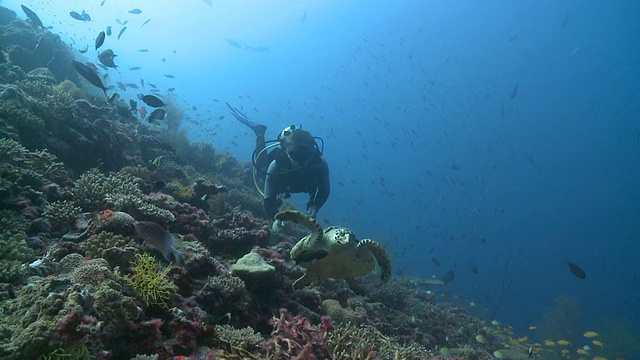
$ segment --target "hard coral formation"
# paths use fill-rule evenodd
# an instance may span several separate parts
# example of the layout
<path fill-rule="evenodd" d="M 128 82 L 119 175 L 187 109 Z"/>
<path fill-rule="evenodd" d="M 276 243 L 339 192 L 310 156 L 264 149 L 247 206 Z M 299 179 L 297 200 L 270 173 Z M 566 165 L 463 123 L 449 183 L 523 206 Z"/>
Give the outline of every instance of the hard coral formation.
<path fill-rule="evenodd" d="M 103 257 L 105 251 L 114 248 L 118 248 L 123 249 L 128 247 L 133 248 L 138 251 L 141 249 L 133 239 L 112 233 L 108 232 L 100 232 L 100 233 L 93 235 L 87 240 L 81 243 L 81 247 L 90 258 L 98 258 Z"/>
<path fill-rule="evenodd" d="M 119 210 L 138 215 L 137 218 L 142 218 L 164 222 L 170 222 L 175 220 L 174 215 L 169 211 L 152 204 L 145 200 L 142 192 L 131 176 L 122 172 L 112 174 L 108 176 L 101 173 L 96 169 L 91 169 L 90 171 L 82 175 L 75 185 L 74 192 L 77 198 L 77 202 L 86 210 L 100 210 L 107 206 L 111 207 L 112 209 Z"/>
<path fill-rule="evenodd" d="M 19 280 L 28 273 L 27 263 L 33 259 L 33 251 L 27 246 L 27 236 L 23 233 L 17 233 L 13 234 L 7 231 L 0 233 L 0 282 L 9 283 L 14 282 Z"/>
<path fill-rule="evenodd" d="M 77 215 L 81 213 L 82 209 L 68 202 L 62 201 L 55 201 L 55 202 L 48 204 L 44 207 L 43 215 L 56 230 L 63 230 L 74 223 Z"/>

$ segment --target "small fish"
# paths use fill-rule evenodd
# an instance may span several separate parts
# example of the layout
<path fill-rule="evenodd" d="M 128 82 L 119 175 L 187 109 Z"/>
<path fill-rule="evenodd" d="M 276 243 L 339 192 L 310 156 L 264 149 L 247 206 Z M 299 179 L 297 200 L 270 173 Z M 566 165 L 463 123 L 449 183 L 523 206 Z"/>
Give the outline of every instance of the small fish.
<path fill-rule="evenodd" d="M 600 335 L 596 332 L 592 331 L 588 331 L 583 334 L 584 337 L 589 338 L 599 337 Z"/>
<path fill-rule="evenodd" d="M 126 91 L 126 86 L 125 84 L 121 82 L 117 82 L 117 85 L 122 91 Z"/>
<path fill-rule="evenodd" d="M 502 350 L 498 350 L 493 352 L 493 356 L 497 359 L 504 359 L 507 357 L 503 354 Z"/>
<path fill-rule="evenodd" d="M 130 99 L 129 101 L 130 109 L 132 112 L 136 112 L 137 110 L 137 101 Z"/>
<path fill-rule="evenodd" d="M 166 91 L 171 92 L 175 91 L 176 88 L 174 87 L 170 87 L 172 88 L 167 88 L 169 89 Z"/>
<path fill-rule="evenodd" d="M 531 359 L 532 359 L 534 354 L 533 349 L 534 348 L 530 346 L 528 349 L 528 358 Z"/>
<path fill-rule="evenodd" d="M 150 22 L 152 20 L 150 19 L 146 20 L 142 25 L 143 26 Z"/>
<path fill-rule="evenodd" d="M 30 22 L 37 27 L 44 27 L 42 22 L 35 12 L 34 12 L 29 8 L 23 5 L 21 5 L 21 7 L 23 11 L 26 15 Z"/>
<path fill-rule="evenodd" d="M 478 270 L 479 271 L 477 267 L 475 266 L 474 265 L 471 269 L 471 271 L 474 275 L 478 274 Z"/>
<path fill-rule="evenodd" d="M 154 140 L 157 147 L 163 150 L 169 151 L 173 153 L 177 152 L 176 151 L 172 146 L 163 142 L 158 138 L 154 136 L 151 136 L 153 140 Z"/>
<path fill-rule="evenodd" d="M 510 99 L 513 100 L 517 97 L 518 93 L 518 85 L 517 82 L 513 89 L 511 94 Z"/>
<path fill-rule="evenodd" d="M 476 335 L 475 338 L 477 342 L 483 344 L 487 343 L 487 341 L 486 337 L 480 334 L 478 335 Z"/>
<path fill-rule="evenodd" d="M 107 88 L 103 84 L 99 76 L 93 69 L 86 65 L 72 59 L 72 63 L 75 69 L 79 74 L 93 85 L 99 88 L 104 92 L 105 96 L 107 96 L 106 92 Z"/>
<path fill-rule="evenodd" d="M 441 266 L 441 263 L 439 259 L 435 257 L 433 257 L 432 256 L 431 261 L 433 264 L 434 265 L 438 267 Z"/>
<path fill-rule="evenodd" d="M 112 26 L 107 26 L 106 30 L 106 34 L 107 36 L 111 36 L 112 34 Z"/>
<path fill-rule="evenodd" d="M 138 66 L 134 66 L 134 67 L 129 68 L 129 70 L 134 71 L 139 70 L 142 68 Z"/>
<path fill-rule="evenodd" d="M 151 164 L 157 169 L 159 169 L 161 166 L 161 162 L 165 155 L 160 155 L 151 161 Z"/>
<path fill-rule="evenodd" d="M 116 18 L 116 23 L 120 24 L 118 25 L 123 25 L 123 24 L 120 19 Z"/>
<path fill-rule="evenodd" d="M 136 89 L 138 89 L 139 88 L 137 84 L 133 83 L 128 83 L 125 85 L 131 88 Z"/>
<path fill-rule="evenodd" d="M 226 117 L 223 115 L 222 115 L 218 117 L 218 120 L 222 120 Z"/>
<path fill-rule="evenodd" d="M 156 249 L 161 252 L 163 256 L 168 262 L 173 260 L 179 265 L 183 263 L 182 253 L 176 249 L 173 244 L 174 240 L 173 235 L 154 222 L 146 221 L 139 221 L 134 224 L 135 230 L 137 235 L 144 240 L 146 244 Z"/>
<path fill-rule="evenodd" d="M 165 105 L 159 98 L 154 95 L 145 95 L 141 97 L 142 101 L 149 106 L 154 107 L 161 107 Z"/>
<path fill-rule="evenodd" d="M 561 339 L 556 342 L 557 344 L 563 346 L 567 346 L 571 344 L 572 343 L 567 340 Z"/>
<path fill-rule="evenodd" d="M 148 49 L 140 49 L 137 51 L 145 53 L 149 51 Z"/>
<path fill-rule="evenodd" d="M 128 20 L 124 20 L 126 21 L 122 22 L 122 24 L 120 25 L 125 26 L 128 24 Z"/>
<path fill-rule="evenodd" d="M 163 109 L 155 109 L 149 116 L 147 120 L 148 120 L 149 123 L 153 123 L 156 120 L 164 120 L 166 115 L 166 111 Z"/>
<path fill-rule="evenodd" d="M 106 0 L 102 0 L 100 3 L 100 6 L 104 6 Z"/>
<path fill-rule="evenodd" d="M 75 11 L 71 11 L 69 14 L 71 17 L 77 20 L 82 21 L 86 21 L 84 17 L 80 14 Z"/>
<path fill-rule="evenodd" d="M 122 35 L 126 30 L 127 28 L 125 25 L 120 31 L 118 34 L 117 39 L 119 40 Z"/>
<path fill-rule="evenodd" d="M 175 79 L 175 76 L 170 74 L 164 74 L 165 77 L 173 79 L 174 77 Z"/>
<path fill-rule="evenodd" d="M 224 39 L 228 44 L 234 47 L 238 48 L 242 48 L 242 45 L 238 42 L 234 40 L 230 39 Z"/>
<path fill-rule="evenodd" d="M 89 21 L 90 22 L 92 20 L 89 14 L 84 11 L 86 10 L 82 10 L 82 14 L 81 15 L 85 21 Z"/>
<path fill-rule="evenodd" d="M 111 49 L 107 49 L 99 54 L 98 57 L 99 60 L 104 66 L 109 67 L 116 69 L 117 69 L 117 65 L 114 62 L 114 58 L 118 55 L 115 55 Z"/>
<path fill-rule="evenodd" d="M 546 346 L 550 347 L 554 347 L 556 346 L 555 342 L 554 342 L 550 340 L 544 340 L 545 347 Z"/>
<path fill-rule="evenodd" d="M 579 354 L 589 356 L 589 355 L 588 351 L 582 348 L 578 349 L 575 351 Z"/>
<path fill-rule="evenodd" d="M 147 83 L 150 87 L 155 88 L 157 87 L 157 85 L 153 83 Z"/>
<path fill-rule="evenodd" d="M 80 53 L 86 53 L 88 50 L 88 45 L 84 45 L 86 46 L 80 49 L 79 50 Z"/>
<path fill-rule="evenodd" d="M 128 11 L 131 14 L 141 14 L 142 12 L 143 11 L 137 8 L 135 8 Z"/>
<path fill-rule="evenodd" d="M 195 111 L 197 111 L 197 107 L 196 106 L 192 106 L 192 110 Z"/>
<path fill-rule="evenodd" d="M 529 330 L 533 331 L 537 329 L 538 328 L 534 325 L 530 326 L 529 325 Z"/>
<path fill-rule="evenodd" d="M 142 85 L 144 88 L 145 82 L 143 78 L 142 78 L 140 78 L 141 87 Z"/>
<path fill-rule="evenodd" d="M 143 107 L 142 107 L 138 109 L 139 115 L 140 113 L 140 118 L 144 120 L 147 114 L 147 110 Z"/>
<path fill-rule="evenodd" d="M 114 93 L 108 98 L 108 102 L 112 104 L 116 101 L 119 97 L 118 93 Z"/>
<path fill-rule="evenodd" d="M 593 340 L 592 343 L 594 345 L 601 347 L 605 346 L 604 345 L 601 341 L 597 340 Z"/>
<path fill-rule="evenodd" d="M 96 50 L 103 45 L 105 38 L 106 35 L 104 31 L 101 31 L 98 35 L 95 41 L 95 50 Z"/>
<path fill-rule="evenodd" d="M 578 278 L 580 279 L 584 279 L 586 278 L 586 274 L 584 270 L 579 266 L 573 263 L 566 259 L 565 263 L 567 263 L 572 274 Z"/>
<path fill-rule="evenodd" d="M 442 279 L 443 283 L 445 285 L 453 282 L 455 278 L 455 273 L 451 270 L 450 270 L 446 272 Z"/>

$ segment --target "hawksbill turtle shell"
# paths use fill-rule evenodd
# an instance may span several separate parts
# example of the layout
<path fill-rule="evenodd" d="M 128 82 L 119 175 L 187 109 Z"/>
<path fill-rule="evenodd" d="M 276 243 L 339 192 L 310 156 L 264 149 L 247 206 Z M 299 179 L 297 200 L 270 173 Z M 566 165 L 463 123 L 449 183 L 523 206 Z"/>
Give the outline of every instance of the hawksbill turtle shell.
<path fill-rule="evenodd" d="M 283 211 L 276 214 L 275 219 L 283 221 L 292 221 L 303 225 L 313 232 L 302 238 L 292 249 L 290 253 L 296 263 L 307 270 L 303 276 L 295 281 L 293 285 L 294 289 L 299 289 L 309 284 L 316 276 L 326 278 L 345 279 L 354 291 L 361 292 L 353 278 L 365 276 L 372 272 L 377 264 L 381 269 L 381 280 L 385 284 L 391 276 L 391 264 L 385 250 L 377 243 L 369 239 L 357 240 L 354 232 L 347 228 L 333 226 L 323 230 L 320 224 L 314 219 L 298 211 Z"/>

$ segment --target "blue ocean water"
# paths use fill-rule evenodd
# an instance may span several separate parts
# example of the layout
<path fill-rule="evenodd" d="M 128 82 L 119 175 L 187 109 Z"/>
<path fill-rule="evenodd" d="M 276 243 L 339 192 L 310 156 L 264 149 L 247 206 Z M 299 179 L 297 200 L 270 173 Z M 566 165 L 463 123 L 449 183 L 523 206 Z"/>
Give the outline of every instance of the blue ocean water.
<path fill-rule="evenodd" d="M 112 25 L 114 33 L 104 44 L 117 54 L 118 71 L 110 72 L 110 83 L 153 82 L 165 93 L 170 89 L 187 114 L 182 126 L 192 140 L 209 142 L 244 161 L 250 161 L 254 139 L 251 131 L 231 117 L 224 102 L 240 108 L 253 120 L 268 125 L 267 137 L 274 138 L 283 127 L 297 123 L 325 141 L 324 155 L 331 168 L 332 194 L 318 216 L 329 224 L 347 225 L 361 236 L 383 241 L 392 254 L 396 274 L 440 278 L 451 269 L 456 279 L 445 287 L 452 299 L 484 318 L 512 325 L 515 333 L 537 337 L 528 327 L 575 317 L 549 319 L 559 312 L 576 312 L 576 333 L 618 326 L 640 334 L 640 165 L 640 3 L 633 1 L 529 1 L 443 2 L 421 1 L 281 1 L 276 3 L 255 1 L 137 1 L 82 1 L 33 1 L 24 3 L 76 50 L 88 45 L 89 51 L 77 59 L 97 61 L 93 43 L 96 33 Z M 586 270 L 586 280 L 577 279 L 569 270 L 566 259 Z M 76 21 L 67 14 L 72 10 L 90 13 L 92 22 Z M 18 1 L 1 1 L 6 6 L 23 16 Z M 307 197 L 295 194 L 293 200 L 302 208 Z M 129 89 L 120 96 L 134 99 L 138 93 Z M 128 28 L 117 41 L 116 36 L 124 25 Z M 128 13 L 133 7 L 143 11 L 139 14 Z M 558 304 L 574 304 L 569 311 Z"/>

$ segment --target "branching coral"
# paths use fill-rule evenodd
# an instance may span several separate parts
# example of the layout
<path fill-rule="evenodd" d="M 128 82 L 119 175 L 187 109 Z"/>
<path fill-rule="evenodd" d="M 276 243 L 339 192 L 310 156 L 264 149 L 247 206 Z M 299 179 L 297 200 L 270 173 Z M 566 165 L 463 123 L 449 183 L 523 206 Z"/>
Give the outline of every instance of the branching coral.
<path fill-rule="evenodd" d="M 165 269 L 161 270 L 159 265 L 151 255 L 147 254 L 136 254 L 136 261 L 131 265 L 135 273 L 133 276 L 126 275 L 125 280 L 147 304 L 166 306 L 171 296 L 174 292 L 173 284 L 168 280 L 166 276 L 170 270 L 170 266 L 166 267 Z"/>
<path fill-rule="evenodd" d="M 96 169 L 92 169 L 82 175 L 75 185 L 74 192 L 77 198 L 77 202 L 85 209 L 90 210 L 98 210 L 108 205 L 116 210 L 122 210 L 131 213 L 136 213 L 151 220 L 156 220 L 164 222 L 169 222 L 175 220 L 174 216 L 170 211 L 163 209 L 144 200 L 142 192 L 132 176 L 122 172 L 117 173 L 107 176 L 101 173 Z"/>
<path fill-rule="evenodd" d="M 82 209 L 70 203 L 61 201 L 56 201 L 45 206 L 43 213 L 43 216 L 47 219 L 54 229 L 62 230 L 73 224 L 76 218 L 76 216 L 82 212 Z"/>
<path fill-rule="evenodd" d="M 139 250 L 139 247 L 133 239 L 112 233 L 108 232 L 101 232 L 101 233 L 93 235 L 87 240 L 82 243 L 81 246 L 88 256 L 92 258 L 97 258 L 102 257 L 105 250 L 113 248 L 120 248 L 131 247 Z"/>
<path fill-rule="evenodd" d="M 10 139 L 0 139 L 0 169 L 2 172 L 2 177 L 19 186 L 30 186 L 34 188 L 38 188 L 46 184 L 61 181 L 67 179 L 67 174 L 62 163 L 56 162 L 57 157 L 45 151 L 32 152 L 28 150 L 19 143 Z"/>
<path fill-rule="evenodd" d="M 28 237 L 23 233 L 12 234 L 6 231 L 4 233 L 0 233 L 0 282 L 8 283 L 16 281 L 27 274 L 28 268 L 25 264 L 33 260 L 34 253 L 28 246 L 26 241 Z"/>
<path fill-rule="evenodd" d="M 263 341 L 262 335 L 254 332 L 253 328 L 247 327 L 242 329 L 238 329 L 228 325 L 216 325 L 215 330 L 218 338 L 229 342 L 231 346 L 250 351 L 259 348 Z"/>

